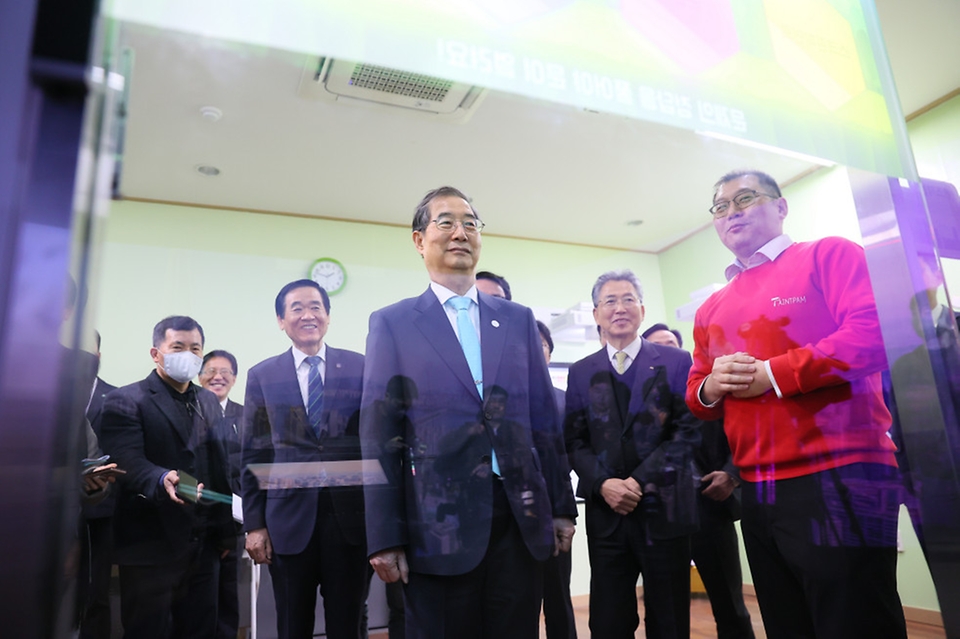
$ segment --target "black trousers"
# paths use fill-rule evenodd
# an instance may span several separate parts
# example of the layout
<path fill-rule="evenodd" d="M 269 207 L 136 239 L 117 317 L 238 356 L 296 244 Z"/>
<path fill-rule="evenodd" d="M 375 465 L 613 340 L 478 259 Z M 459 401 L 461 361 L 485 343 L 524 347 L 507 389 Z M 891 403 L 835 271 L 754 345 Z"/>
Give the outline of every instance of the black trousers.
<path fill-rule="evenodd" d="M 734 521 L 727 515 L 713 512 L 713 504 L 707 504 L 701 511 L 701 529 L 692 536 L 692 556 L 707 592 L 716 624 L 718 639 L 755 639 L 750 616 L 743 599 L 739 541 Z"/>
<path fill-rule="evenodd" d="M 905 623 L 896 581 L 896 535 L 900 498 L 900 481 L 896 468 L 875 464 L 854 464 L 801 477 L 761 483 L 742 482 L 743 510 L 741 528 L 768 639 L 795 638 L 840 639 L 906 639 Z"/>
<path fill-rule="evenodd" d="M 244 543 L 244 538 L 240 535 L 236 547 L 230 550 L 228 554 L 220 559 L 220 566 L 218 586 L 218 619 L 215 639 L 236 639 L 239 628 L 239 560 L 242 555 Z"/>
<path fill-rule="evenodd" d="M 113 521 L 111 517 L 81 519 L 80 569 L 78 576 L 78 607 L 80 631 L 79 635 L 80 639 L 109 639 L 111 635 L 111 611 L 109 594 L 112 568 L 111 560 L 113 544 Z"/>
<path fill-rule="evenodd" d="M 547 639 L 577 639 L 577 634 L 574 613 L 570 595 L 570 583 L 572 568 L 572 552 L 561 552 L 557 556 L 548 558 L 544 563 L 543 570 L 543 611 Z"/>
<path fill-rule="evenodd" d="M 536 639 L 539 635 L 539 614 L 542 597 L 542 563 L 533 558 L 509 509 L 502 486 L 494 484 L 494 513 L 489 544 L 485 555 L 478 566 L 463 575 L 441 576 L 412 572 L 404 589 L 406 608 L 406 639 Z"/>
<path fill-rule="evenodd" d="M 636 588 L 639 575 L 643 574 L 643 592 L 646 638 L 651 639 L 687 639 L 690 633 L 690 538 L 685 536 L 664 540 L 651 540 L 647 538 L 641 516 L 625 517 L 612 535 L 601 539 L 588 536 L 591 570 L 590 593 L 590 626 L 592 639 L 633 639 L 639 622 Z"/>
<path fill-rule="evenodd" d="M 217 592 L 220 551 L 212 542 L 194 541 L 186 555 L 175 561 L 150 566 L 124 565 L 119 566 L 121 594 L 121 616 L 125 639 L 208 639 L 214 636 L 217 618 Z"/>
<path fill-rule="evenodd" d="M 372 571 L 367 559 L 365 545 L 352 543 L 345 539 L 338 524 L 329 495 L 322 491 L 313 534 L 304 551 L 293 556 L 275 553 L 269 568 L 275 594 L 279 639 L 309 639 L 314 636 L 315 614 L 318 585 L 324 602 L 325 631 L 328 639 L 360 639 L 365 629 L 364 606 Z"/>

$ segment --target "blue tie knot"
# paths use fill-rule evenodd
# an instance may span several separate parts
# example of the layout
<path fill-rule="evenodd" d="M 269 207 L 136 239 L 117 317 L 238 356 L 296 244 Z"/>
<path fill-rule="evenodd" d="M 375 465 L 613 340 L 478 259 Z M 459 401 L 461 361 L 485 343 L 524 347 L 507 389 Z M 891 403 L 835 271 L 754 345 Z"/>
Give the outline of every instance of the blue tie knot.
<path fill-rule="evenodd" d="M 319 366 L 322 360 L 321 360 L 320 356 L 309 356 L 304 359 L 309 365 L 310 367 L 314 368 Z"/>
<path fill-rule="evenodd" d="M 452 296 L 448 301 L 452 308 L 453 308 L 459 312 L 460 311 L 468 310 L 472 302 L 471 298 L 464 296 Z"/>

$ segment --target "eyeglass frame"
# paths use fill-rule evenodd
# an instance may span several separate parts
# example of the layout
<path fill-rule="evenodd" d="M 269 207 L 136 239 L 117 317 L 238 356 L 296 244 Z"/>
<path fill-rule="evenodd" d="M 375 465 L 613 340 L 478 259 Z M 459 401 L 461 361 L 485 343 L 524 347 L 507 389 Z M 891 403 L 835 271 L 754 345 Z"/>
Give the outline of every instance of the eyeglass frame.
<path fill-rule="evenodd" d="M 455 232 L 458 225 L 461 226 L 466 234 L 480 234 L 485 226 L 484 222 L 478 218 L 474 217 L 467 217 L 463 219 L 457 219 L 450 216 L 441 215 L 436 218 L 429 221 L 428 224 L 433 223 L 440 232 L 447 233 Z M 439 225 L 442 223 L 449 223 L 453 226 L 449 229 L 444 229 Z M 466 224 L 471 223 L 477 228 L 471 230 Z"/>
<path fill-rule="evenodd" d="M 230 369 L 222 368 L 203 368 L 200 372 L 200 376 L 208 376 L 214 377 L 219 374 L 224 377 L 235 377 L 238 375 Z"/>
<path fill-rule="evenodd" d="M 714 203 L 708 210 L 715 219 L 723 219 L 729 215 L 731 211 L 724 211 L 722 214 L 714 211 L 716 207 L 722 204 L 726 204 L 728 208 L 733 204 L 738 209 L 742 211 L 756 204 L 752 201 L 745 206 L 736 201 L 746 195 L 756 199 L 760 196 L 765 196 L 774 199 L 778 199 L 783 196 L 760 192 L 752 189 L 748 189 L 742 191 L 728 201 Z"/>

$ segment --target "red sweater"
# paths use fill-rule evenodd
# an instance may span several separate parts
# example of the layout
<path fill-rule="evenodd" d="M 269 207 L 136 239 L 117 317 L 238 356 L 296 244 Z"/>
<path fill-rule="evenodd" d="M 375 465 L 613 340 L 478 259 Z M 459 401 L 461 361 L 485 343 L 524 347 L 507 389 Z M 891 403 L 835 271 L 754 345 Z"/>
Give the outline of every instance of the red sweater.
<path fill-rule="evenodd" d="M 741 272 L 703 304 L 696 314 L 694 363 L 688 381 L 687 402 L 694 414 L 704 420 L 723 419 L 735 462 L 743 478 L 753 482 L 796 477 L 857 462 L 872 462 L 895 466 L 894 445 L 887 433 L 892 420 L 882 398 L 880 371 L 887 367 L 877 313 L 862 247 L 841 238 L 833 237 L 814 242 L 792 244 L 771 262 Z M 769 360 L 774 379 L 783 396 L 779 398 L 774 390 L 752 399 L 739 399 L 727 394 L 714 408 L 703 407 L 697 396 L 699 387 L 711 370 L 715 357 L 743 351 L 761 360 Z"/>

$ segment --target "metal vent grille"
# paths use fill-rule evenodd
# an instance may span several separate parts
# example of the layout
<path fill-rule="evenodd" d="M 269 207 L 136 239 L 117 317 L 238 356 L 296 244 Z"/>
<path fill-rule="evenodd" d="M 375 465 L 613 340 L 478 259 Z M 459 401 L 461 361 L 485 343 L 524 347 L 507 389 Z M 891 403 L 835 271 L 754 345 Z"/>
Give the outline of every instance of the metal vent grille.
<path fill-rule="evenodd" d="M 352 86 L 413 98 L 438 102 L 443 101 L 454 82 L 429 76 L 406 72 L 381 66 L 358 64 L 353 69 L 348 83 Z"/>

